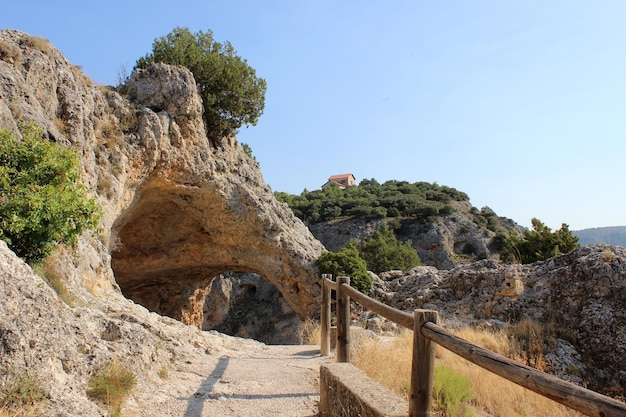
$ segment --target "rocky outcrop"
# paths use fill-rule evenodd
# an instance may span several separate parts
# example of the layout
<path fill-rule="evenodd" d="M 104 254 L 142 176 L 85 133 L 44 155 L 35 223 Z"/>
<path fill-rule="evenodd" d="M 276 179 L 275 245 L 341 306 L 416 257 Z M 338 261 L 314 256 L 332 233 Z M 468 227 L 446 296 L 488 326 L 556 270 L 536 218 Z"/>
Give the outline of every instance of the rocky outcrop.
<path fill-rule="evenodd" d="M 201 328 L 203 295 L 212 278 L 227 270 L 258 273 L 274 285 L 301 318 L 308 316 L 316 307 L 319 285 L 314 261 L 323 248 L 288 208 L 275 200 L 272 191 L 264 182 L 257 164 L 247 156 L 233 136 L 215 144 L 208 142 L 202 117 L 202 105 L 192 73 L 183 68 L 159 64 L 134 72 L 126 86 L 126 98 L 109 88 L 96 86 L 51 46 L 43 51 L 22 40 L 30 35 L 3 29 L 0 39 L 20 49 L 19 59 L 0 61 L 0 119 L 5 127 L 19 135 L 19 122 L 33 121 L 44 129 L 48 139 L 80 149 L 85 183 L 97 194 L 104 212 L 101 239 L 85 237 L 78 248 L 78 257 L 94 260 L 91 264 L 78 266 L 70 275 L 94 287 L 118 286 L 126 296 L 150 308 Z"/>
<path fill-rule="evenodd" d="M 225 334 L 257 340 L 269 344 L 301 344 L 300 321 L 295 313 L 282 296 L 267 280 L 255 274 L 247 273 L 225 273 L 215 278 L 207 291 L 204 306 L 204 319 L 202 329 L 207 330 L 215 330 Z"/>
<path fill-rule="evenodd" d="M 498 234 L 480 223 L 480 212 L 467 201 L 453 201 L 454 213 L 440 216 L 429 222 L 410 219 L 350 219 L 312 224 L 309 227 L 314 236 L 321 241 L 328 250 L 337 251 L 344 247 L 352 239 L 362 240 L 370 237 L 378 229 L 384 226 L 394 229 L 397 238 L 403 241 L 410 240 L 424 264 L 441 269 L 451 269 L 458 265 L 481 259 L 498 258 L 502 243 Z M 522 234 L 522 228 L 511 220 L 503 217 L 497 217 L 497 226 L 491 228 L 505 235 L 511 232 Z"/>
<path fill-rule="evenodd" d="M 594 390 L 623 395 L 626 385 L 626 251 L 623 247 L 598 245 L 583 247 L 568 254 L 530 265 L 508 265 L 489 260 L 463 265 L 447 271 L 429 267 L 417 267 L 406 273 L 399 271 L 386 272 L 374 278 L 373 296 L 385 303 L 407 311 L 422 308 L 437 310 L 448 323 L 499 324 L 514 323 L 524 318 L 530 318 L 553 329 L 558 342 L 550 347 L 553 360 L 549 365 L 561 376 L 587 385 Z M 564 357 L 579 358 L 578 364 L 568 370 L 563 365 Z M 372 320 L 379 327 L 379 320 Z"/>
<path fill-rule="evenodd" d="M 88 381 L 93 372 L 105 363 L 114 360 L 121 362 L 136 375 L 139 385 L 160 379 L 159 371 L 169 369 L 173 364 L 208 355 L 219 355 L 254 343 L 197 330 L 178 321 L 152 313 L 122 297 L 119 293 L 110 292 L 106 298 L 92 297 L 87 301 L 77 297 L 71 307 L 65 304 L 49 286 L 0 241 L 0 371 L 0 379 L 3 389 L 10 372 L 30 370 L 49 394 L 47 400 L 38 405 L 41 415 L 58 416 L 103 416 L 109 414 L 86 396 Z M 56 270 L 54 262 L 46 267 Z"/>

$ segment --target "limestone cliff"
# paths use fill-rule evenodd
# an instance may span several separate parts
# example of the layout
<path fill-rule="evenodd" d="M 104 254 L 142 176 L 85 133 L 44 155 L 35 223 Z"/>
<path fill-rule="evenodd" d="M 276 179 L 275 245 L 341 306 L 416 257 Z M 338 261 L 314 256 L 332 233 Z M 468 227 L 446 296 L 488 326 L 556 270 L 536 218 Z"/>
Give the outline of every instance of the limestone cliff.
<path fill-rule="evenodd" d="M 151 309 L 200 327 L 202 323 L 203 292 L 214 276 L 227 271 L 240 271 L 257 273 L 273 283 L 300 317 L 306 317 L 314 307 L 319 290 L 314 262 L 323 247 L 289 209 L 275 200 L 271 190 L 264 182 L 257 164 L 247 156 L 234 137 L 226 138 L 218 144 L 208 143 L 203 122 L 201 101 L 192 73 L 183 68 L 159 64 L 133 73 L 126 86 L 127 97 L 108 88 L 96 86 L 53 47 L 37 48 L 28 45 L 41 45 L 48 41 L 26 42 L 30 35 L 10 30 L 0 32 L 0 40 L 17 48 L 18 55 L 0 61 L 0 126 L 18 133 L 19 122 L 32 121 L 44 128 L 48 139 L 80 149 L 85 184 L 98 195 L 104 214 L 101 238 L 85 236 L 78 247 L 76 256 L 90 262 L 78 264 L 71 275 L 88 287 L 119 287 L 126 296 Z"/>

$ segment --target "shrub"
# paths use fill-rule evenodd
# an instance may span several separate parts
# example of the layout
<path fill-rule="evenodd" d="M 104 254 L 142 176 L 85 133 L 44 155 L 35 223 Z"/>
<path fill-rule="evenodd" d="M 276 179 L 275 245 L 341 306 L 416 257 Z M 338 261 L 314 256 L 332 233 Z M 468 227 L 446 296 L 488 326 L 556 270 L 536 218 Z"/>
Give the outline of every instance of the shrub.
<path fill-rule="evenodd" d="M 393 231 L 386 227 L 374 232 L 371 238 L 366 239 L 359 245 L 359 254 L 366 262 L 368 269 L 376 273 L 397 269 L 407 270 L 422 263 L 417 252 L 413 247 L 410 240 L 403 242 L 397 240 Z"/>
<path fill-rule="evenodd" d="M 436 365 L 435 368 L 433 386 L 433 396 L 439 409 L 444 410 L 447 416 L 458 416 L 462 404 L 472 401 L 474 395 L 469 378 L 461 374 L 446 366 Z"/>
<path fill-rule="evenodd" d="M 212 31 L 192 33 L 186 28 L 177 27 L 165 37 L 155 39 L 152 52 L 137 61 L 136 68 L 145 68 L 149 63 L 160 62 L 175 65 L 182 65 L 191 71 L 200 89 L 209 136 L 215 139 L 232 134 L 244 124 L 255 125 L 262 114 L 264 109 L 266 86 L 265 80 L 256 76 L 255 70 L 248 65 L 246 61 L 240 58 L 233 47 L 228 41 L 223 44 L 214 41 Z"/>
<path fill-rule="evenodd" d="M 322 274 L 333 274 L 335 277 L 341 275 L 351 277 L 350 285 L 360 291 L 367 294 L 371 290 L 372 284 L 371 278 L 367 270 L 367 266 L 365 262 L 360 256 L 358 250 L 353 246 L 349 246 L 336 253 L 332 252 L 323 252 L 317 261 L 318 268 Z"/>
<path fill-rule="evenodd" d="M 579 247 L 578 238 L 572 234 L 567 224 L 562 224 L 561 229 L 552 232 L 550 228 L 543 224 L 540 220 L 533 218 L 531 222 L 534 230 L 526 230 L 521 237 L 511 232 L 505 239 L 503 245 L 503 249 L 500 255 L 501 260 L 508 262 L 518 262 L 523 264 L 527 264 L 551 258 L 571 251 Z"/>
<path fill-rule="evenodd" d="M 114 360 L 107 363 L 94 374 L 88 381 L 87 395 L 91 398 L 101 403 L 109 408 L 112 416 L 119 416 L 122 405 L 126 398 L 132 391 L 137 382 L 134 373 L 118 361 Z"/>
<path fill-rule="evenodd" d="M 41 131 L 34 124 L 23 126 L 23 138 L 19 140 L 13 137 L 9 131 L 0 128 L 0 239 L 4 240 L 17 255 L 29 261 L 38 261 L 49 255 L 57 243 L 75 244 L 78 236 L 85 229 L 94 229 L 99 222 L 100 212 L 95 200 L 88 197 L 86 188 L 79 183 L 80 175 L 78 154 L 73 150 L 46 141 L 41 138 Z"/>

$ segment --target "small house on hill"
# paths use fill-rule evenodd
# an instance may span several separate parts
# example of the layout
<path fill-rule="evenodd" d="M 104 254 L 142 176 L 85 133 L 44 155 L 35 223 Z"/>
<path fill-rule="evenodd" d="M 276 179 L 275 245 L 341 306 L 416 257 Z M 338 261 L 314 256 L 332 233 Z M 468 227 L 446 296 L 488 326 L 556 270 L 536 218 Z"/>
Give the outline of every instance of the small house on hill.
<path fill-rule="evenodd" d="M 327 182 L 320 187 L 323 189 L 332 184 L 336 184 L 339 188 L 344 189 L 351 186 L 355 186 L 355 178 L 353 174 L 343 174 L 339 175 L 334 175 L 329 177 Z"/>

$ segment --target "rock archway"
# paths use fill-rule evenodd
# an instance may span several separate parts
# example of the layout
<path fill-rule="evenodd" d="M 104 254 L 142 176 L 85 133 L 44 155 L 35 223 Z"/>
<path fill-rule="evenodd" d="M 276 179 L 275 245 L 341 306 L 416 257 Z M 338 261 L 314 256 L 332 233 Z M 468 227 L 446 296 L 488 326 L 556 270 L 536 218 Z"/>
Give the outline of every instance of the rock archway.
<path fill-rule="evenodd" d="M 289 231 L 282 215 L 271 210 L 285 211 L 285 207 L 271 198 L 271 204 L 260 205 L 249 191 L 237 187 L 226 189 L 213 182 L 205 182 L 200 186 L 186 186 L 157 180 L 147 183 L 137 194 L 132 204 L 119 217 L 113 227 L 112 265 L 116 280 L 125 295 L 151 310 L 202 327 L 205 290 L 213 278 L 224 272 L 231 271 L 253 272 L 264 277 L 275 286 L 295 312 L 303 319 L 315 309 L 319 288 L 313 263 L 322 245 L 312 239 L 313 244 L 307 248 L 300 235 L 309 233 L 305 227 L 295 223 Z"/>

